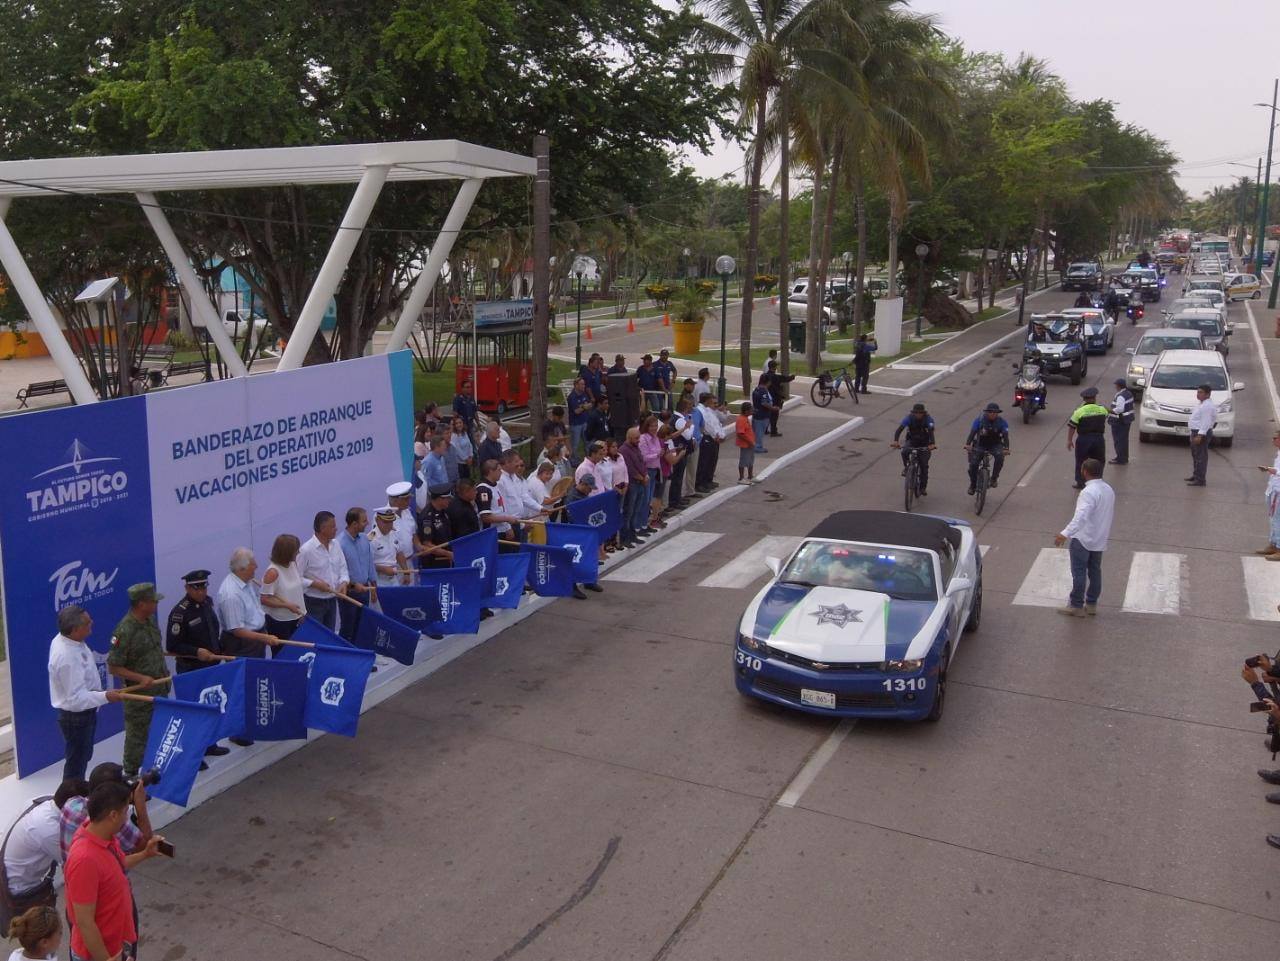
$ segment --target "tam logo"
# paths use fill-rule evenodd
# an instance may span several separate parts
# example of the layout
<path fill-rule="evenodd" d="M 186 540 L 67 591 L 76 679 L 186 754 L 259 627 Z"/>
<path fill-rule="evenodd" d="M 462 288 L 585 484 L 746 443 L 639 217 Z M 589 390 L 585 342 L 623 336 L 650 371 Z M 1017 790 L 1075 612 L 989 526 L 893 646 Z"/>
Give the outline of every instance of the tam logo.
<path fill-rule="evenodd" d="M 482 557 L 479 557 L 472 560 L 471 567 L 479 570 L 480 575 L 483 580 L 486 576 L 487 566 L 486 558 Z"/>
<path fill-rule="evenodd" d="M 218 684 L 210 687 L 205 688 L 201 691 L 198 699 L 199 703 L 217 707 L 222 714 L 226 713 L 228 698 L 222 685 Z"/>
<path fill-rule="evenodd" d="M 308 680 L 311 676 L 312 668 L 316 658 L 315 651 L 309 651 L 299 656 L 299 662 L 305 664 L 307 668 L 307 674 Z"/>
<path fill-rule="evenodd" d="M 328 706 L 335 707 L 340 705 L 345 693 L 345 678 L 331 676 L 327 678 L 321 686 L 320 695 L 322 703 Z"/>
<path fill-rule="evenodd" d="M 54 586 L 53 605 L 56 612 L 71 603 L 82 603 L 103 597 L 110 593 L 111 586 L 118 574 L 119 569 L 115 568 L 109 573 L 97 573 L 78 560 L 74 560 L 55 570 L 48 579 Z"/>

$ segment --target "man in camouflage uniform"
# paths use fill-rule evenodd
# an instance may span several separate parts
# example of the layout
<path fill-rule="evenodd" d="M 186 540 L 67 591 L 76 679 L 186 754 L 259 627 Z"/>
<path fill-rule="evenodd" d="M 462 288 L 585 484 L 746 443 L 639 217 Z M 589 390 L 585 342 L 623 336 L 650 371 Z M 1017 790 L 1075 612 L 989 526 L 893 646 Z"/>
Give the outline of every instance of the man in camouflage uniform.
<path fill-rule="evenodd" d="M 148 695 L 166 695 L 169 685 L 152 683 L 169 676 L 160 631 L 156 622 L 157 605 L 164 595 L 158 595 L 153 583 L 139 583 L 127 588 L 131 607 L 114 630 L 107 662 L 111 674 L 124 680 L 127 685 L 146 684 L 137 693 Z M 126 776 L 132 776 L 138 773 L 147 741 L 153 708 L 149 702 L 126 700 L 124 704 L 125 738 L 123 765 Z"/>

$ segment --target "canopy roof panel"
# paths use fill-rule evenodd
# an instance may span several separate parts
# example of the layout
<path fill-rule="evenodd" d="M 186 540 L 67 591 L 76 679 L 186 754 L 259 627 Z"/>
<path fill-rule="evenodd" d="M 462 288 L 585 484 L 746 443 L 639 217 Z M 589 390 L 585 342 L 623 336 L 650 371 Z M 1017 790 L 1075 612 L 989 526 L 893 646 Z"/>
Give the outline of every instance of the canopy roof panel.
<path fill-rule="evenodd" d="M 53 196 L 62 191 L 80 194 L 125 193 L 221 189 L 290 185 L 358 183 L 368 167 L 389 166 L 388 181 L 450 180 L 535 175 L 535 158 L 454 140 L 379 143 L 60 158 L 0 162 L 0 197 Z"/>

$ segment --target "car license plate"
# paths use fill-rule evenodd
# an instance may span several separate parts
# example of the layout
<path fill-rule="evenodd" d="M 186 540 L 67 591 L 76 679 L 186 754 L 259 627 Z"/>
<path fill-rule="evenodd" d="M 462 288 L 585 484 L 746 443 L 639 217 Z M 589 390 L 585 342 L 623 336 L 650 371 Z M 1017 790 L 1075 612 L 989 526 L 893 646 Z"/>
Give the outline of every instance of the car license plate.
<path fill-rule="evenodd" d="M 1180 435 L 1190 435 L 1190 431 L 1189 427 L 1179 426 L 1175 428 L 1175 434 Z"/>
<path fill-rule="evenodd" d="M 801 702 L 806 705 L 819 707 L 833 710 L 836 706 L 836 695 L 833 693 L 818 691 L 807 689 L 801 689 Z"/>

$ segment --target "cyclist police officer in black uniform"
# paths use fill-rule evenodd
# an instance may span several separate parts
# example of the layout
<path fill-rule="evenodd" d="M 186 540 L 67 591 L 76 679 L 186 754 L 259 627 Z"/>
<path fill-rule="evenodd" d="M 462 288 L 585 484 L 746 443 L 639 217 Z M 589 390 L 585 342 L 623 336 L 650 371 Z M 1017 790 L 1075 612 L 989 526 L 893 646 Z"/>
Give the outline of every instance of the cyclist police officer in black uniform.
<path fill-rule="evenodd" d="M 969 495 L 975 494 L 979 464 L 983 453 L 991 454 L 994 461 L 990 482 L 990 488 L 996 488 L 1006 455 L 1010 452 L 1009 425 L 1001 415 L 1002 411 L 998 404 L 991 401 L 973 422 L 964 446 L 968 454 Z"/>
<path fill-rule="evenodd" d="M 903 419 L 896 430 L 891 444 L 892 448 L 902 448 L 903 476 L 905 476 L 909 453 L 913 449 L 918 450 L 919 476 L 919 494 L 925 497 L 927 490 L 930 452 L 935 449 L 935 424 L 923 403 L 916 403 L 908 416 Z M 906 436 L 905 444 L 898 442 L 905 430 Z"/>

